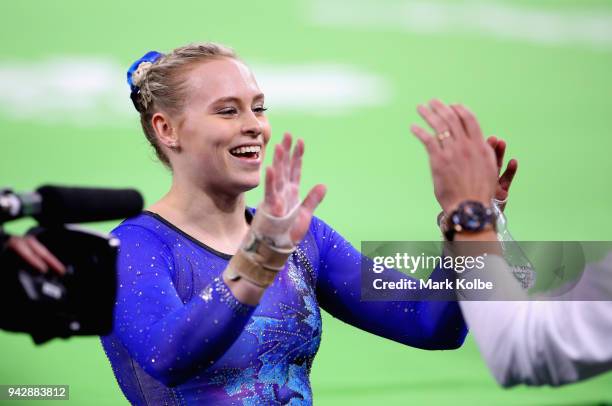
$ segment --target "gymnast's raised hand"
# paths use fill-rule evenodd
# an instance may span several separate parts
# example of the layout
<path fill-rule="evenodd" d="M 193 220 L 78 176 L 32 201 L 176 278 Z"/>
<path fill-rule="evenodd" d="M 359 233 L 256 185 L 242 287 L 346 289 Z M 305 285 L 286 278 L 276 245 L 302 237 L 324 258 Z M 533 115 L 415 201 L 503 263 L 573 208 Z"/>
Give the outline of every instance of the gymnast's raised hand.
<path fill-rule="evenodd" d="M 272 166 L 266 168 L 265 193 L 264 201 L 259 207 L 252 222 L 251 227 L 240 249 L 230 262 L 224 273 L 224 279 L 236 297 L 246 303 L 257 304 L 265 289 L 272 284 L 277 274 L 284 266 L 290 254 L 295 250 L 295 246 L 302 240 L 309 227 L 314 211 L 325 196 L 326 190 L 325 185 L 315 185 L 300 204 L 299 193 L 304 142 L 299 139 L 291 152 L 292 136 L 286 132 L 281 143 L 275 146 Z"/>

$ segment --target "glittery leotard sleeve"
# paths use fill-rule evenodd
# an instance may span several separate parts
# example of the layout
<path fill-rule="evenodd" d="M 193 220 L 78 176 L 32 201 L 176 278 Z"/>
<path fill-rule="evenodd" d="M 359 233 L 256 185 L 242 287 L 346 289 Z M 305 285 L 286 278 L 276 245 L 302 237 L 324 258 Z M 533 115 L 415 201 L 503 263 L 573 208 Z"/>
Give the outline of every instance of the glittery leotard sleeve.
<path fill-rule="evenodd" d="M 124 252 L 120 253 L 118 265 L 121 275 L 115 311 L 115 334 L 132 356 L 146 372 L 164 384 L 172 385 L 185 380 L 197 370 L 213 363 L 223 354 L 242 332 L 255 308 L 238 302 L 221 279 L 217 278 L 185 303 L 180 298 L 172 279 L 175 264 L 169 248 L 155 234 L 143 227 L 133 225 L 120 227 L 114 233 L 121 241 Z"/>
<path fill-rule="evenodd" d="M 361 261 L 369 261 L 338 233 L 322 221 L 315 218 L 311 226 L 319 251 L 319 268 L 317 282 L 317 296 L 320 306 L 336 318 L 368 332 L 411 346 L 426 349 L 452 349 L 461 346 L 467 334 L 467 329 L 458 302 L 451 301 L 361 301 Z M 441 270 L 436 269 L 429 278 L 439 281 L 447 276 Z M 395 274 L 394 279 L 406 278 L 404 274 L 391 270 Z M 389 271 L 385 272 L 388 280 L 390 277 Z"/>

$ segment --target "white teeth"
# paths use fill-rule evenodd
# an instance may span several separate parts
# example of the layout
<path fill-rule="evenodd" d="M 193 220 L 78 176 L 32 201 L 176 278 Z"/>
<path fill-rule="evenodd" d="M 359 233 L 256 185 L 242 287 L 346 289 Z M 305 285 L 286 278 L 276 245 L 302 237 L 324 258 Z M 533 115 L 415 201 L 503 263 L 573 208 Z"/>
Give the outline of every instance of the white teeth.
<path fill-rule="evenodd" d="M 258 153 L 262 150 L 260 146 L 246 146 L 244 147 L 238 147 L 230 151 L 230 152 L 235 154 L 254 153 Z"/>

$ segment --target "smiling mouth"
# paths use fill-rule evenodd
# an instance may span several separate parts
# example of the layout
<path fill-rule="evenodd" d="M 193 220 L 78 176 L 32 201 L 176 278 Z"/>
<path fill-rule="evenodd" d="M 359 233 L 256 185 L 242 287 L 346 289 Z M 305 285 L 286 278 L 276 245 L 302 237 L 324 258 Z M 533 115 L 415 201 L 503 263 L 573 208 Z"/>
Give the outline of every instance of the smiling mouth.
<path fill-rule="evenodd" d="M 257 145 L 251 146 L 243 146 L 235 148 L 229 151 L 231 155 L 232 155 L 238 158 L 245 159 L 259 159 L 261 152 L 261 146 Z"/>

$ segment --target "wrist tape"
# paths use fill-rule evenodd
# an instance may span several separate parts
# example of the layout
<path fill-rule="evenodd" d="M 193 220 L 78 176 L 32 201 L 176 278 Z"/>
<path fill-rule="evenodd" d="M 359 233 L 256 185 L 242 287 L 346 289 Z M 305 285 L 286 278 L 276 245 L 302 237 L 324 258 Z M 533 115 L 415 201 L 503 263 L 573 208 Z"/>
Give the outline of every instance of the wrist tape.
<path fill-rule="evenodd" d="M 290 237 L 290 230 L 298 213 L 300 205 L 296 204 L 284 217 L 276 217 L 269 214 L 260 206 L 257 210 L 251 225 L 251 229 L 265 240 L 275 247 L 293 247 L 294 243 Z"/>
<path fill-rule="evenodd" d="M 243 278 L 248 281 L 259 287 L 266 288 L 272 284 L 277 273 L 283 269 L 288 258 L 295 250 L 295 245 L 288 248 L 276 247 L 270 244 L 266 238 L 259 237 L 252 229 L 247 236 L 243 245 L 230 262 L 225 271 L 227 277 L 231 280 L 236 280 Z"/>

